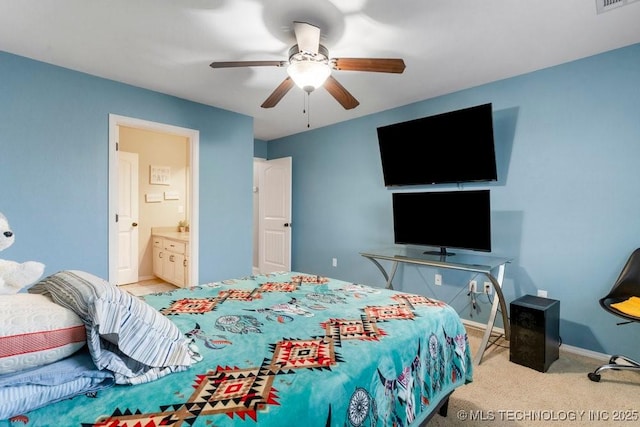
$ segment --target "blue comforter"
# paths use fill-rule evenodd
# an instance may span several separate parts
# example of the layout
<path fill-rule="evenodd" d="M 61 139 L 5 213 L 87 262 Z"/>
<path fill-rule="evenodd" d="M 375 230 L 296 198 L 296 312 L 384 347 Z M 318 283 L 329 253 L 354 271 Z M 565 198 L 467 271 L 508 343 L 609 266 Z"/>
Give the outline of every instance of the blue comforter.
<path fill-rule="evenodd" d="M 290 272 L 248 277 L 146 296 L 145 301 L 173 323 L 199 347 L 198 362 L 187 369 L 144 384 L 129 386 L 118 385 L 101 391 L 96 399 L 80 396 L 27 413 L 20 419 L 28 426 L 48 425 L 53 419 L 58 425 L 73 426 L 220 426 L 256 425 L 267 427 L 296 425 L 319 426 L 415 426 L 433 412 L 439 402 L 456 388 L 472 380 L 472 363 L 466 332 L 457 313 L 446 304 L 423 296 L 376 288 L 313 275 Z"/>

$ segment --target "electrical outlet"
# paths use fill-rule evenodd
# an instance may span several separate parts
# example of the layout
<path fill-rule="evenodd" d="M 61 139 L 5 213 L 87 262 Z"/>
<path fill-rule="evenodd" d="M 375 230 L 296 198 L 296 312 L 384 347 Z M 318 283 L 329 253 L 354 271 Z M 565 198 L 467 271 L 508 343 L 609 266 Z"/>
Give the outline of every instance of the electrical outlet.
<path fill-rule="evenodd" d="M 332 265 L 333 267 L 337 267 L 337 258 L 333 257 L 335 258 L 332 258 Z"/>
<path fill-rule="evenodd" d="M 491 295 L 493 291 L 493 286 L 491 282 L 484 282 L 484 293 L 488 295 Z"/>
<path fill-rule="evenodd" d="M 435 274 L 435 278 L 434 283 L 439 286 L 442 285 L 442 275 L 440 274 Z"/>
<path fill-rule="evenodd" d="M 477 282 L 476 280 L 473 280 L 469 281 L 469 291 L 473 293 L 476 293 L 477 291 Z"/>
<path fill-rule="evenodd" d="M 545 290 L 539 290 L 538 289 L 537 294 L 538 297 L 547 298 L 547 291 Z"/>

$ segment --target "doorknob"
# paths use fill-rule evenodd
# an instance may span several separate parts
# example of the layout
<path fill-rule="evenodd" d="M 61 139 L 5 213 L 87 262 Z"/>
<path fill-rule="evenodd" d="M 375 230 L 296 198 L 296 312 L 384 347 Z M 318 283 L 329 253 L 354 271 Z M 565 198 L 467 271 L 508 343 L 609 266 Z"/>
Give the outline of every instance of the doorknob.
<path fill-rule="evenodd" d="M 285 222 L 284 227 L 290 227 L 293 225 L 290 223 L 286 223 Z"/>
<path fill-rule="evenodd" d="M 138 225 L 138 223 L 134 222 L 132 223 L 132 227 L 137 227 Z"/>

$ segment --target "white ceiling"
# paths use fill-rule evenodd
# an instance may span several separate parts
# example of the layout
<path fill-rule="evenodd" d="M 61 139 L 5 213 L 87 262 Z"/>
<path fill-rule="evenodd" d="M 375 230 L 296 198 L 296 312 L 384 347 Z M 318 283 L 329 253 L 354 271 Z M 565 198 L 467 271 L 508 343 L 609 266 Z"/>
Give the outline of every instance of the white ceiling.
<path fill-rule="evenodd" d="M 267 140 L 306 131 L 308 119 L 312 129 L 547 67 L 640 42 L 640 0 L 598 15 L 595 0 L 209 0 L 0 0 L 0 50 L 248 115 L 254 117 L 255 138 Z M 310 93 L 310 116 L 304 115 L 305 94 L 295 87 L 271 110 L 259 106 L 286 76 L 286 68 L 268 67 L 213 69 L 208 66 L 213 61 L 268 60 L 287 60 L 288 49 L 295 43 L 292 27 L 293 20 L 308 22 L 322 28 L 321 42 L 329 49 L 330 57 L 402 57 L 407 65 L 404 74 L 334 71 L 333 76 L 361 102 L 356 109 L 345 111 L 323 88 Z"/>

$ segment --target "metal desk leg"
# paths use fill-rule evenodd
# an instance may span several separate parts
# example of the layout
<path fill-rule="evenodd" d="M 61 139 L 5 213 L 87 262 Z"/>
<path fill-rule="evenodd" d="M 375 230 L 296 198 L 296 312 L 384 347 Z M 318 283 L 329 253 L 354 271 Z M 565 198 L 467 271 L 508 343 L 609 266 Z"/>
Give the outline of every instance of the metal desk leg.
<path fill-rule="evenodd" d="M 391 273 L 389 276 L 386 271 L 382 266 L 377 260 L 373 258 L 367 257 L 369 259 L 376 265 L 383 275 L 386 281 L 386 285 L 385 285 L 387 289 L 393 289 L 392 281 L 396 273 L 398 265 L 398 261 L 394 261 L 392 265 Z"/>
<path fill-rule="evenodd" d="M 499 266 L 498 277 L 497 279 L 490 274 L 486 274 L 491 281 L 496 294 L 492 306 L 490 316 L 488 320 L 484 335 L 474 361 L 476 365 L 480 364 L 485 351 L 489 345 L 489 340 L 493 331 L 498 307 L 499 304 L 502 314 L 505 334 L 505 339 L 509 341 L 510 335 L 510 331 L 506 306 L 501 287 L 504 277 L 505 264 Z"/>
<path fill-rule="evenodd" d="M 393 289 L 392 281 L 396 273 L 398 265 L 398 263 L 396 260 L 394 263 L 393 261 L 391 273 L 387 281 L 386 286 L 389 289 Z"/>

